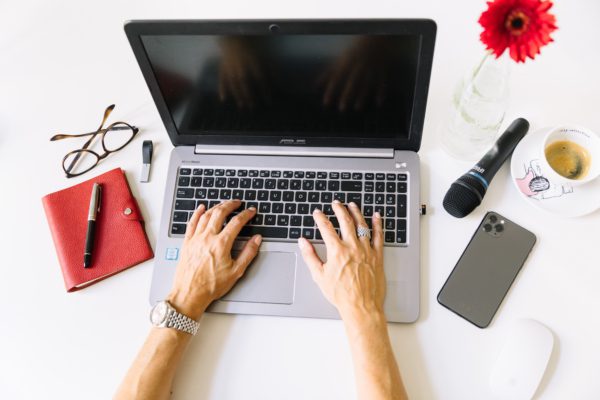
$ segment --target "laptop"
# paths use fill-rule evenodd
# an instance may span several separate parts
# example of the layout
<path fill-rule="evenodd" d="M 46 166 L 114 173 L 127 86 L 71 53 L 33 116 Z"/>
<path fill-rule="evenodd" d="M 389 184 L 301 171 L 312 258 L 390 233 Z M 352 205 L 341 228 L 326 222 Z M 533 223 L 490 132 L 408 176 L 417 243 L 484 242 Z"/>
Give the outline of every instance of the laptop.
<path fill-rule="evenodd" d="M 209 307 L 209 312 L 319 318 L 340 318 L 335 308 L 322 296 L 299 252 L 296 238 L 304 236 L 313 242 L 320 256 L 325 259 L 325 248 L 311 214 L 316 207 L 327 214 L 335 227 L 340 227 L 330 207 L 333 200 L 358 203 L 369 225 L 373 214 L 379 210 L 385 221 L 384 265 L 387 284 L 385 311 L 388 321 L 409 323 L 418 319 L 420 294 L 420 169 L 418 153 L 421 140 L 437 25 L 432 20 L 400 20 L 158 21 L 130 21 L 125 24 L 126 34 L 174 148 L 170 156 L 150 294 L 151 305 L 165 298 L 170 291 L 188 219 L 200 203 L 210 207 L 229 199 L 241 199 L 243 207 L 255 206 L 259 212 L 242 231 L 232 251 L 236 253 L 255 232 L 264 235 L 260 252 L 243 277 L 229 293 Z"/>

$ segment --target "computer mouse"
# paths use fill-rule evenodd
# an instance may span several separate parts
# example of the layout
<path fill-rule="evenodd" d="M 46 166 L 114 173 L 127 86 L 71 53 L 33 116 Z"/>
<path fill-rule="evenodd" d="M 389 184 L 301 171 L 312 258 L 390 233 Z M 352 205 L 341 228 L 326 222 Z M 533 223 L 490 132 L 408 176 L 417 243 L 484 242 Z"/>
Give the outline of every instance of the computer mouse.
<path fill-rule="evenodd" d="M 509 399 L 513 400 L 532 399 L 541 381 L 552 353 L 554 344 L 554 335 L 548 328 L 539 322 L 531 319 L 522 319 L 517 321 L 511 330 L 490 375 L 490 385 L 492 393 L 497 399 Z"/>

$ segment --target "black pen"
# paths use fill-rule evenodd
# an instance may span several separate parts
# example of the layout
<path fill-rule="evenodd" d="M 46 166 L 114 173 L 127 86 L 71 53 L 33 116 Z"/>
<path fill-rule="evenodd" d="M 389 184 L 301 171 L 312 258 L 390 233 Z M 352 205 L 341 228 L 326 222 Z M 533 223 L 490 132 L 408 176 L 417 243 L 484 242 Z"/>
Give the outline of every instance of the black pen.
<path fill-rule="evenodd" d="M 102 189 L 101 184 L 94 183 L 92 190 L 88 215 L 88 220 L 86 238 L 85 244 L 84 261 L 84 268 L 89 268 L 91 265 L 92 255 L 92 251 L 94 246 L 95 232 L 96 219 L 97 215 L 100 210 L 101 195 Z"/>

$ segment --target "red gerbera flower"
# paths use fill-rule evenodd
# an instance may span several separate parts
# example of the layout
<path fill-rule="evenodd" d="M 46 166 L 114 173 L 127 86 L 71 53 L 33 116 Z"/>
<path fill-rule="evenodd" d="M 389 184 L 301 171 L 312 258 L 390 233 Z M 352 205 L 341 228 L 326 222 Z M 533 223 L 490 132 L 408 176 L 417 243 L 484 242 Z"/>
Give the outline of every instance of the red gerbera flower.
<path fill-rule="evenodd" d="M 547 11 L 554 5 L 550 0 L 496 0 L 488 2 L 488 9 L 482 13 L 479 22 L 484 29 L 480 36 L 481 41 L 485 44 L 487 49 L 491 51 L 498 57 L 508 48 L 512 59 L 518 62 L 524 62 L 527 56 L 532 59 L 540 52 L 540 48 L 553 41 L 549 34 L 557 29 L 555 16 Z"/>

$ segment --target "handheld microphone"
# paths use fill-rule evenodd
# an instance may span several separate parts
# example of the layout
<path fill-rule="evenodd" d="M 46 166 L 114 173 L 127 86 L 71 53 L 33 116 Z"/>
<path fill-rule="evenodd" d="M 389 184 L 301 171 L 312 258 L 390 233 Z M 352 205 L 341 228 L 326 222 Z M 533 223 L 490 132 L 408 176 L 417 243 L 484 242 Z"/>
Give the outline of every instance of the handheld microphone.
<path fill-rule="evenodd" d="M 472 212 L 481 203 L 484 196 L 491 181 L 504 162 L 509 156 L 527 132 L 529 128 L 529 122 L 523 118 L 519 118 L 514 121 L 498 139 L 495 144 L 474 167 L 455 181 L 450 187 L 443 200 L 443 205 L 447 212 L 455 217 L 460 218 L 464 217 Z"/>

